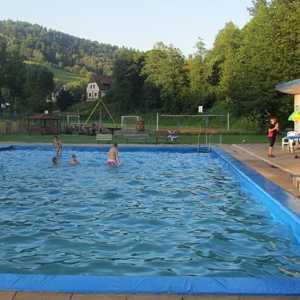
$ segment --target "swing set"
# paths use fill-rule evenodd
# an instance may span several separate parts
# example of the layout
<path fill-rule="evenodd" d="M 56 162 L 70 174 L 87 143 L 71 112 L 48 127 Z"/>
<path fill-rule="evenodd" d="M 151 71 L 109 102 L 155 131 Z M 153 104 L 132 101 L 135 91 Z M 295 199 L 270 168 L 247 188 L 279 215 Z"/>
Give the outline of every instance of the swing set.
<path fill-rule="evenodd" d="M 93 124 L 92 127 L 93 134 L 101 133 L 105 130 L 109 130 L 112 134 L 115 130 L 119 130 L 121 129 L 116 126 L 116 123 L 113 117 L 108 108 L 104 102 L 100 97 L 96 102 L 95 106 L 94 106 L 89 115 L 83 124 L 83 127 L 86 128 L 90 127 L 89 123 L 93 116 L 97 114 L 98 112 L 98 120 L 97 125 Z M 103 124 L 103 110 L 108 115 L 110 120 L 112 124 L 112 126 L 108 127 L 104 127 Z"/>

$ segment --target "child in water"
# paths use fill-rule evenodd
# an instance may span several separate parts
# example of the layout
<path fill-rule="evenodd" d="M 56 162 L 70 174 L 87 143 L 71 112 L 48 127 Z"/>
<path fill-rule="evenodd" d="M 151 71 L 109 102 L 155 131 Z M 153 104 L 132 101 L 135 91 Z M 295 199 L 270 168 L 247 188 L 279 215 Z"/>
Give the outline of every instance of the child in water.
<path fill-rule="evenodd" d="M 56 155 L 57 157 L 61 156 L 62 152 L 62 143 L 59 137 L 58 136 L 54 136 L 53 144 L 55 149 Z"/>
<path fill-rule="evenodd" d="M 107 163 L 108 165 L 113 167 L 114 166 L 119 166 L 120 164 L 119 156 L 118 151 L 118 146 L 117 144 L 113 144 L 110 149 L 108 153 L 108 158 Z"/>
<path fill-rule="evenodd" d="M 52 160 L 53 166 L 57 166 L 59 162 L 58 158 L 57 157 L 53 157 Z"/>
<path fill-rule="evenodd" d="M 72 154 L 71 158 L 69 162 L 69 164 L 74 166 L 79 164 L 80 163 L 75 154 Z"/>

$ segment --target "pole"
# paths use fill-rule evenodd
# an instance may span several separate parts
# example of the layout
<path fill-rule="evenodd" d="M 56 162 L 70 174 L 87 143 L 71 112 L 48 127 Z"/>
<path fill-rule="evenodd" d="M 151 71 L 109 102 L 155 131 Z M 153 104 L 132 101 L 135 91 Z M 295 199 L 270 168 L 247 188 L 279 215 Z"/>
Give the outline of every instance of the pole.
<path fill-rule="evenodd" d="M 102 132 L 103 125 L 102 116 L 102 107 L 100 106 L 99 112 L 99 116 L 98 129 L 97 127 L 98 131 L 98 132 Z"/>
<path fill-rule="evenodd" d="M 227 131 L 230 131 L 230 113 L 228 113 L 227 116 Z"/>
<path fill-rule="evenodd" d="M 159 131 L 159 113 L 157 113 L 156 122 L 156 131 Z"/>

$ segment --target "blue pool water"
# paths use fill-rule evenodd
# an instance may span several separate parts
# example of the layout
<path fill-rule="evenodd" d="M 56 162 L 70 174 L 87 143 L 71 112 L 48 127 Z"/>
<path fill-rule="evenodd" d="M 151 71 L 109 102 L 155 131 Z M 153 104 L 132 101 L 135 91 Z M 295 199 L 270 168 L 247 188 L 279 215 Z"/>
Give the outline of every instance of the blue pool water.
<path fill-rule="evenodd" d="M 172 275 L 231 276 L 300 276 L 300 246 L 289 227 L 276 221 L 262 203 L 242 191 L 238 180 L 221 162 L 217 156 L 212 154 L 153 152 L 121 152 L 122 166 L 116 169 L 108 168 L 105 163 L 106 153 L 96 151 L 76 151 L 66 150 L 63 155 L 61 165 L 55 168 L 50 164 L 54 152 L 50 149 L 41 151 L 33 149 L 0 152 L 0 273 L 115 275 Z M 81 162 L 80 166 L 70 167 L 67 162 L 72 153 L 76 153 Z"/>

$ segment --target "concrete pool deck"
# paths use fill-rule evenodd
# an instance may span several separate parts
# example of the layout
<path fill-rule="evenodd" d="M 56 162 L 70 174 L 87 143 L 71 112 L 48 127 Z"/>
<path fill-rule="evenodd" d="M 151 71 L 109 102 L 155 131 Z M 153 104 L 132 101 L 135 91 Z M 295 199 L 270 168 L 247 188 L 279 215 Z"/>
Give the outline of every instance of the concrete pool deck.
<path fill-rule="evenodd" d="M 221 148 L 230 154 L 234 157 L 259 173 L 282 188 L 296 197 L 300 199 L 300 191 L 293 183 L 293 175 L 297 175 L 300 176 L 300 159 L 294 159 L 295 155 L 300 156 L 300 152 L 294 154 L 282 151 L 280 146 L 275 147 L 274 155 L 277 157 L 273 158 L 269 158 L 267 155 L 267 144 L 244 144 L 242 145 L 222 145 Z"/>

